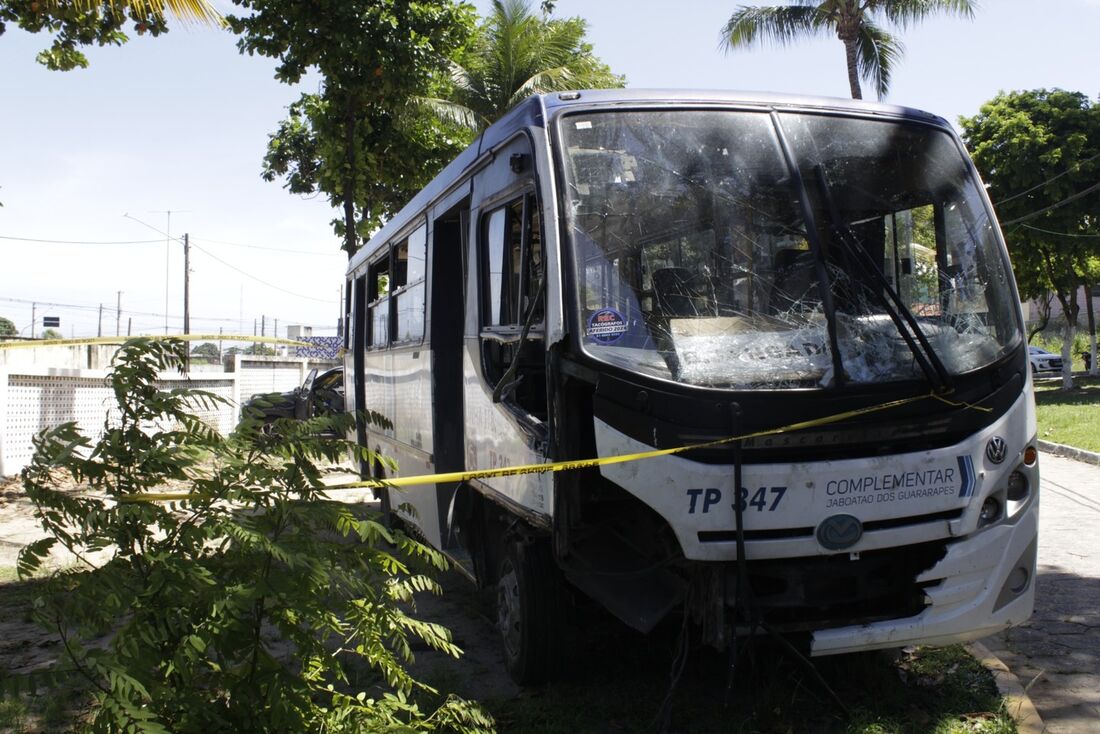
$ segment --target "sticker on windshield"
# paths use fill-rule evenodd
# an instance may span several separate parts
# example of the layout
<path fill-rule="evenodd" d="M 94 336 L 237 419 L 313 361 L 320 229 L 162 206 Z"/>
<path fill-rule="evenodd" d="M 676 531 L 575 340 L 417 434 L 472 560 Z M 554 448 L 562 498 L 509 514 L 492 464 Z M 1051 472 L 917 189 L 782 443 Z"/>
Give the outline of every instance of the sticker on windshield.
<path fill-rule="evenodd" d="M 627 324 L 623 315 L 613 308 L 604 308 L 592 314 L 589 320 L 586 335 L 599 344 L 608 345 L 617 342 L 627 330 Z"/>

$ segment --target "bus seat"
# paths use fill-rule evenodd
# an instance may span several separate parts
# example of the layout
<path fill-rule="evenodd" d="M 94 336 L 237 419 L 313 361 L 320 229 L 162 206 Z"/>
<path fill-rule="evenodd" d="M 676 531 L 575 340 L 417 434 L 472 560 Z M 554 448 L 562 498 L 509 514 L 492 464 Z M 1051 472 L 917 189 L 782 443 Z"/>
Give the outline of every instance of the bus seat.
<path fill-rule="evenodd" d="M 692 275 L 691 271 L 685 268 L 675 267 L 656 269 L 651 276 L 658 309 L 665 317 L 686 317 L 699 316 L 694 299 L 700 295 L 691 285 Z"/>
<path fill-rule="evenodd" d="M 815 263 L 813 253 L 809 251 L 788 248 L 777 251 L 775 255 L 775 266 L 771 292 L 771 307 L 777 312 L 785 312 L 795 308 L 806 311 L 805 305 L 812 308 L 812 304 L 802 302 L 809 300 L 816 304 L 818 297 Z"/>

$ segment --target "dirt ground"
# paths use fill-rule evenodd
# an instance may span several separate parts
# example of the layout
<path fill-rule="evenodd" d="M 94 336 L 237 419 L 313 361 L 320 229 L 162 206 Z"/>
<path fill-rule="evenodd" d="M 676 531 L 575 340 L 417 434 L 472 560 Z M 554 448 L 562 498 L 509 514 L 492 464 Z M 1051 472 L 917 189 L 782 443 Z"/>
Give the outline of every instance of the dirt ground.
<path fill-rule="evenodd" d="M 518 694 L 519 689 L 507 674 L 488 599 L 476 590 L 469 580 L 454 570 L 439 578 L 445 592 L 441 597 L 423 593 L 417 597 L 416 617 L 439 623 L 451 630 L 455 640 L 465 653 L 459 661 L 426 648 L 417 650 L 412 673 L 444 690 L 455 692 L 470 698 L 508 698 Z M 60 641 L 57 635 L 45 631 L 29 620 L 29 588 L 16 582 L 16 564 L 20 548 L 45 535 L 34 513 L 34 505 L 25 495 L 17 477 L 0 478 L 0 671 L 16 674 L 44 668 L 58 657 Z M 377 511 L 378 505 L 367 491 L 339 493 L 339 499 Z M 49 567 L 62 567 L 77 564 L 77 560 L 62 549 L 51 555 Z M 80 491 L 71 481 L 59 480 L 59 488 Z M 111 551 L 104 551 L 97 560 L 104 560 Z"/>
<path fill-rule="evenodd" d="M 651 730 L 664 700 L 672 701 L 673 732 L 732 731 L 731 722 L 747 722 L 748 730 L 796 732 L 841 731 L 929 731 L 937 727 L 937 718 L 922 711 L 953 692 L 982 687 L 956 671 L 957 663 L 929 683 L 919 676 L 907 681 L 904 665 L 884 662 L 882 656 L 870 654 L 829 659 L 817 666 L 845 700 L 865 701 L 857 705 L 872 709 L 869 728 L 862 728 L 840 714 L 815 677 L 775 647 L 761 641 L 759 662 L 737 674 L 736 689 L 729 655 L 695 650 L 674 700 L 670 691 L 670 675 L 678 641 L 677 624 L 643 639 L 606 615 L 582 606 L 568 631 L 570 679 L 547 686 L 521 690 L 508 676 L 495 623 L 493 591 L 481 592 L 458 571 L 441 575 L 442 596 L 419 594 L 413 616 L 446 626 L 464 655 L 458 660 L 416 644 L 412 675 L 446 694 L 453 693 L 482 703 L 495 715 L 500 732 L 618 732 Z M 16 479 L 0 480 L 0 673 L 23 673 L 46 666 L 60 656 L 60 639 L 30 622 L 29 605 L 34 586 L 14 581 L 18 548 L 43 534 Z M 367 489 L 332 493 L 344 501 L 367 509 L 379 509 Z M 13 729 L 0 722 L 0 732 L 54 731 L 33 709 L 27 723 Z M 996 720 L 995 707 L 978 709 L 970 698 L 958 710 Z M 64 566 L 76 561 L 60 553 L 50 563 Z M 879 685 L 886 686 L 883 695 L 867 693 Z M 900 700 L 901 704 L 875 702 L 876 698 Z M 991 726 L 972 731 L 1005 731 Z M 874 728 L 892 719 L 898 725 Z M 964 729 L 946 727 L 938 730 L 957 732 Z"/>
<path fill-rule="evenodd" d="M 15 585 L 17 556 L 21 547 L 45 535 L 33 514 L 33 503 L 24 495 L 18 477 L 0 478 L 0 672 L 19 674 L 46 667 L 56 658 L 60 639 L 55 635 L 48 634 L 30 620 L 29 609 L 29 592 L 23 584 Z M 61 566 L 76 560 L 59 553 L 51 562 Z"/>

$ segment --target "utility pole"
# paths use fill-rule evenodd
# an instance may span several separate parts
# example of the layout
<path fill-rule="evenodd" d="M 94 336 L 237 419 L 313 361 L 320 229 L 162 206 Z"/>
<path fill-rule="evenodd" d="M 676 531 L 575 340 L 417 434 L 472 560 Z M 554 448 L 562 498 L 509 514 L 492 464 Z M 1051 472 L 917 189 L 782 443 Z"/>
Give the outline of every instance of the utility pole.
<path fill-rule="evenodd" d="M 266 316 L 262 314 L 261 319 L 261 336 L 266 336 Z"/>
<path fill-rule="evenodd" d="M 170 232 L 171 215 L 173 211 L 180 213 L 190 212 L 194 210 L 158 210 L 150 213 L 163 213 L 167 214 L 166 230 L 162 231 L 132 216 L 127 213 L 122 216 L 133 220 L 146 227 L 158 232 L 166 237 L 166 270 L 165 293 L 165 334 L 169 334 L 170 284 L 170 255 L 172 238 Z"/>
<path fill-rule="evenodd" d="M 30 333 L 30 337 L 33 338 L 35 337 L 36 320 L 36 303 L 32 302 L 32 319 Z"/>
<path fill-rule="evenodd" d="M 128 317 L 128 321 L 127 336 L 131 336 L 132 321 L 132 317 Z"/>
<path fill-rule="evenodd" d="M 121 290 L 117 292 L 116 319 L 116 337 L 120 336 L 120 329 L 121 307 L 121 295 L 122 291 Z"/>
<path fill-rule="evenodd" d="M 189 233 L 183 234 L 184 258 L 184 313 L 183 330 L 184 334 L 190 334 L 189 305 L 189 275 L 190 271 L 189 266 Z"/>
<path fill-rule="evenodd" d="M 98 323 L 97 332 L 97 337 L 102 337 L 102 324 L 103 308 L 103 304 L 100 302 L 99 307 Z"/>
<path fill-rule="evenodd" d="M 166 210 L 167 220 L 166 233 L 166 276 L 165 299 L 165 335 L 169 334 L 169 293 L 170 271 L 170 245 L 171 241 L 170 230 L 171 210 Z"/>

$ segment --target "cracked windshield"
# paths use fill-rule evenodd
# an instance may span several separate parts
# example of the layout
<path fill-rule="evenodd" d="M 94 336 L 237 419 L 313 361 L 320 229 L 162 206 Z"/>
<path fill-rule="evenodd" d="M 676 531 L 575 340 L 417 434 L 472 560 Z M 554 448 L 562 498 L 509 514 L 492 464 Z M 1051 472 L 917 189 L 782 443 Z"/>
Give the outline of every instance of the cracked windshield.
<path fill-rule="evenodd" d="M 1007 265 L 999 254 L 993 229 L 968 166 L 950 135 L 926 125 L 817 115 L 698 110 L 589 113 L 565 117 L 561 123 L 569 194 L 566 204 L 575 259 L 583 344 L 592 356 L 633 371 L 689 384 L 742 389 L 825 386 L 919 379 L 939 384 L 995 361 L 1020 339 Z M 784 143 L 797 165 L 788 166 Z"/>

